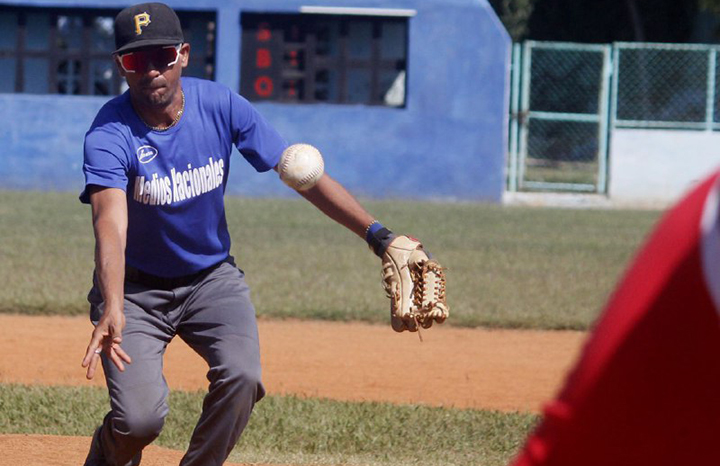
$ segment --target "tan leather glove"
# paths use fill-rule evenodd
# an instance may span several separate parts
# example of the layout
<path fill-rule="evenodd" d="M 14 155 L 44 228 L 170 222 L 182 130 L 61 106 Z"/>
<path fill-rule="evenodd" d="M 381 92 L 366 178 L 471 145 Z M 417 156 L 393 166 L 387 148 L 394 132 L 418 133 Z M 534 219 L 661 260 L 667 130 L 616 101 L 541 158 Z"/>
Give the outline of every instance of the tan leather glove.
<path fill-rule="evenodd" d="M 434 259 L 430 259 L 418 240 L 405 236 L 396 236 L 382 255 L 383 284 L 387 295 L 391 301 L 391 326 L 397 333 L 406 330 L 413 332 L 418 331 L 418 325 L 424 328 L 430 328 L 434 322 L 443 323 L 449 314 L 449 308 L 446 302 L 446 281 L 443 267 Z"/>

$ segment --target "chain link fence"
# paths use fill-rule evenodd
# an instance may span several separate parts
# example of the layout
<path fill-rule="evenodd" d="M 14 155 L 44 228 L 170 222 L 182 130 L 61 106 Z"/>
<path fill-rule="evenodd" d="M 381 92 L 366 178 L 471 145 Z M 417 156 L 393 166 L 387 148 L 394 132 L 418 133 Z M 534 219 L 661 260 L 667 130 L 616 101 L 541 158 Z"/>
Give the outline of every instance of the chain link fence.
<path fill-rule="evenodd" d="M 717 94 L 718 80 L 717 47 L 700 45 L 619 43 L 614 45 L 615 108 L 613 115 L 614 127 L 689 129 L 720 129 L 720 108 Z"/>
<path fill-rule="evenodd" d="M 516 47 L 514 61 L 522 71 L 518 84 L 514 89 L 513 95 L 520 98 L 513 101 L 513 123 L 518 126 L 513 132 L 513 137 L 518 137 L 516 167 L 510 174 L 517 177 L 517 182 L 511 183 L 513 188 L 522 189 L 596 191 L 598 185 L 604 183 L 599 177 L 605 149 L 608 103 L 604 97 L 608 94 L 607 70 L 609 66 L 610 48 L 605 46 L 556 43 L 526 42 L 522 48 Z"/>
<path fill-rule="evenodd" d="M 607 174 L 608 144 L 613 128 L 640 128 L 706 130 L 720 130 L 720 64 L 717 57 L 720 47 L 707 45 L 627 43 L 604 45 L 528 42 L 514 47 L 511 111 L 510 159 L 508 186 L 510 191 L 523 190 L 580 191 L 605 193 L 607 189 Z"/>

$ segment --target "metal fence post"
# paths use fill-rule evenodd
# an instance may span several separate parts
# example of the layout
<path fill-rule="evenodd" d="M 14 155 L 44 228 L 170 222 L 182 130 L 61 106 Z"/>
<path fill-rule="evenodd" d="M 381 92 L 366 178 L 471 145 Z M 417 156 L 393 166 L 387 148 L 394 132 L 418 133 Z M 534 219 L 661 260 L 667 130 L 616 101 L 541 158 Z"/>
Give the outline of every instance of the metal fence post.
<path fill-rule="evenodd" d="M 708 92 L 706 98 L 706 130 L 711 131 L 713 130 L 715 107 L 716 79 L 716 71 L 717 49 L 713 48 L 708 52 L 708 62 L 707 85 Z"/>
<path fill-rule="evenodd" d="M 510 192 L 516 192 L 518 189 L 518 146 L 519 124 L 520 114 L 519 116 L 520 86 L 521 70 L 520 63 L 522 50 L 520 44 L 514 44 L 512 51 L 511 80 L 511 97 L 510 110 L 511 114 L 510 127 L 509 163 L 508 188 Z"/>
<path fill-rule="evenodd" d="M 522 66 L 520 92 L 520 110 L 518 114 L 519 126 L 520 130 L 519 135 L 519 147 L 518 188 L 522 188 L 525 174 L 525 165 L 527 157 L 528 147 L 527 148 L 528 126 L 525 116 L 529 113 L 530 100 L 531 66 L 533 41 L 526 41 L 522 51 Z"/>
<path fill-rule="evenodd" d="M 616 42 L 613 46 L 612 73 L 612 86 L 610 104 L 610 121 L 609 134 L 611 135 L 616 127 L 618 100 L 619 71 L 620 61 L 620 53 L 619 46 Z"/>
<path fill-rule="evenodd" d="M 601 89 L 599 97 L 599 112 L 598 135 L 599 146 L 598 151 L 598 169 L 597 192 L 602 194 L 606 193 L 607 187 L 607 177 L 609 134 L 608 120 L 610 93 L 610 84 L 612 71 L 611 50 L 611 46 L 606 46 L 603 51 L 603 64 Z"/>

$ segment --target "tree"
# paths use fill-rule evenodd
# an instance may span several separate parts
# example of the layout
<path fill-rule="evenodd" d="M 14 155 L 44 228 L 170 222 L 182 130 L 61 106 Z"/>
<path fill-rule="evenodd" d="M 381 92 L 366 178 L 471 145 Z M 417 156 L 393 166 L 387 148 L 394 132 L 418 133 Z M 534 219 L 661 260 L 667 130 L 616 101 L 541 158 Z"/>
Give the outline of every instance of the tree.
<path fill-rule="evenodd" d="M 641 17 L 640 10 L 638 7 L 637 0 L 625 0 L 625 2 L 633 29 L 636 41 L 645 42 L 645 35 L 642 18 Z"/>
<path fill-rule="evenodd" d="M 706 11 L 718 16 L 720 22 L 720 0 L 519 0 L 488 0 L 514 41 L 518 42 L 526 39 L 602 43 L 608 43 L 616 41 L 686 42 L 690 39 L 698 11 Z M 720 38 L 720 28 L 716 37 Z"/>
<path fill-rule="evenodd" d="M 699 0 L 699 5 L 700 9 L 712 12 L 716 14 L 720 14 L 720 0 Z"/>
<path fill-rule="evenodd" d="M 527 37 L 528 31 L 528 23 L 533 11 L 534 6 L 537 0 L 489 0 L 491 4 L 510 35 L 513 41 L 522 41 Z"/>
<path fill-rule="evenodd" d="M 535 0 L 533 13 L 528 23 L 528 38 L 536 40 L 564 41 L 588 43 L 610 43 L 618 41 L 675 42 L 687 42 L 691 36 L 698 9 L 698 0 Z M 720 0 L 707 0 L 715 3 L 720 6 Z"/>

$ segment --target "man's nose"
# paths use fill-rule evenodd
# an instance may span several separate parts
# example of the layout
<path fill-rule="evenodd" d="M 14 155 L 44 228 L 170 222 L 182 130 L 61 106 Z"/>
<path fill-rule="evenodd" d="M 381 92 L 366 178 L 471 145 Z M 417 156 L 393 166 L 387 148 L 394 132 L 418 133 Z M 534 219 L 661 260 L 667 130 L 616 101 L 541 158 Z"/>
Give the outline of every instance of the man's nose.
<path fill-rule="evenodd" d="M 166 68 L 168 68 L 168 64 L 165 62 L 166 58 L 159 55 L 149 55 L 146 59 L 145 72 L 146 74 L 154 71 L 160 74 L 165 71 Z"/>
<path fill-rule="evenodd" d="M 156 60 L 149 59 L 146 63 L 144 72 L 143 74 L 155 76 L 161 74 L 166 66 L 155 63 Z"/>
<path fill-rule="evenodd" d="M 152 72 L 153 71 L 161 72 L 162 70 L 166 66 L 160 63 L 160 59 L 158 58 L 149 57 L 146 63 L 146 73 Z"/>

